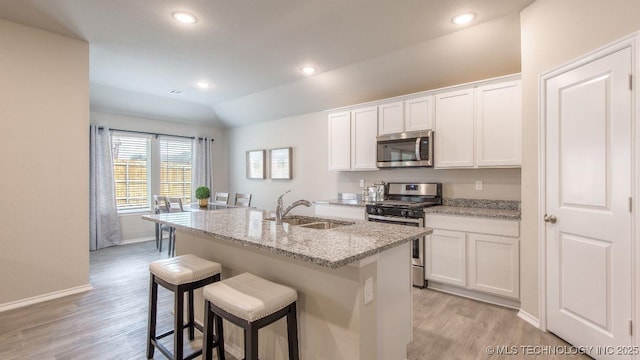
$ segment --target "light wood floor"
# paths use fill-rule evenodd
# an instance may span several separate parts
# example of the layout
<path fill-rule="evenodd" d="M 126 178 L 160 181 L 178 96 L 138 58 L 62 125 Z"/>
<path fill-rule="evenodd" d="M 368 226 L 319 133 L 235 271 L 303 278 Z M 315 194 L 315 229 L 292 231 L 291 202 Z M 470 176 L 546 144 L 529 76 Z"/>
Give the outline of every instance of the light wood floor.
<path fill-rule="evenodd" d="M 0 360 L 23 359 L 54 360 L 87 359 L 106 360 L 145 359 L 148 292 L 148 262 L 167 257 L 166 253 L 160 254 L 156 251 L 154 241 L 104 249 L 90 253 L 91 269 L 90 281 L 95 290 L 6 312 L 0 314 Z M 585 356 L 488 356 L 485 349 L 490 345 L 514 346 L 527 345 L 567 345 L 552 334 L 539 331 L 517 317 L 514 310 L 486 304 L 430 290 L 414 289 L 415 318 L 414 323 L 414 341 L 409 347 L 408 356 L 410 360 L 427 359 L 564 359 L 589 359 Z M 171 309 L 173 301 L 172 294 L 160 287 L 159 306 L 159 331 L 172 327 Z M 164 359 L 163 355 L 156 351 L 155 359 Z M 198 336 L 192 345 L 200 347 Z"/>

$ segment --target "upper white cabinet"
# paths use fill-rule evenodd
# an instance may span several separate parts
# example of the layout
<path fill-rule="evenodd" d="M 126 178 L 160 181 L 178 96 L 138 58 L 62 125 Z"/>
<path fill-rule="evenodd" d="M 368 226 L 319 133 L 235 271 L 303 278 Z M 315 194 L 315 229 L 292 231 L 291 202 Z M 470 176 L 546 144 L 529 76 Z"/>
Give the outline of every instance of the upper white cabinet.
<path fill-rule="evenodd" d="M 519 166 L 521 161 L 521 85 L 519 80 L 481 86 L 475 88 L 475 97 L 476 165 L 480 167 L 507 166 Z"/>
<path fill-rule="evenodd" d="M 436 113 L 435 146 L 435 167 L 442 168 L 474 167 L 474 107 L 473 88 L 460 90 L 437 94 L 435 97 Z"/>
<path fill-rule="evenodd" d="M 404 102 L 395 102 L 393 103 L 378 105 L 378 112 L 379 116 L 378 123 L 378 135 L 398 133 L 404 132 Z"/>
<path fill-rule="evenodd" d="M 404 131 L 420 131 L 433 129 L 433 120 L 435 111 L 434 100 L 434 96 L 425 96 L 422 97 L 411 99 L 405 101 L 405 127 Z"/>
<path fill-rule="evenodd" d="M 377 106 L 352 110 L 351 111 L 332 113 L 328 115 L 328 166 L 329 170 L 376 170 Z"/>
<path fill-rule="evenodd" d="M 378 135 L 415 131 L 420 131 L 433 129 L 434 108 L 434 103 L 433 96 L 426 96 L 402 101 L 385 104 L 378 106 L 379 117 L 378 122 Z"/>
<path fill-rule="evenodd" d="M 521 91 L 520 80 L 511 80 L 506 82 L 493 83 L 457 90 L 436 95 L 435 140 L 435 168 L 516 167 L 521 165 Z"/>
<path fill-rule="evenodd" d="M 377 107 L 369 107 L 352 111 L 351 136 L 351 170 L 377 170 L 376 163 L 376 147 L 377 125 Z"/>
<path fill-rule="evenodd" d="M 460 168 L 500 168 L 521 166 L 521 83 L 517 74 L 421 93 L 404 96 L 388 103 L 376 102 L 380 105 L 357 108 L 329 114 L 329 170 L 376 170 L 376 136 L 434 129 L 434 165 L 435 169 Z"/>
<path fill-rule="evenodd" d="M 351 166 L 351 114 L 348 110 L 347 112 L 333 113 L 328 115 L 328 166 L 329 170 L 349 170 Z"/>

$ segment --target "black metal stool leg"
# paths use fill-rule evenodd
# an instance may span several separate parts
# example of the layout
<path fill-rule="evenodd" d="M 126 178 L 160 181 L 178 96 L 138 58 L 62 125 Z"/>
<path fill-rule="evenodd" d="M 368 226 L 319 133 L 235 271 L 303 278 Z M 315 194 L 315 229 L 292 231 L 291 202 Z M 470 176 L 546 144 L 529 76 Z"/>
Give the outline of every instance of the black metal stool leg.
<path fill-rule="evenodd" d="M 151 341 L 155 341 L 156 333 L 157 302 L 157 298 L 158 286 L 154 279 L 154 275 L 150 274 L 149 307 L 148 324 L 147 347 L 147 359 L 153 358 L 155 348 L 153 342 Z"/>
<path fill-rule="evenodd" d="M 289 360 L 299 360 L 298 336 L 297 321 L 297 316 L 296 301 L 289 306 L 289 312 L 287 315 L 287 322 L 288 342 L 289 356 Z"/>
<path fill-rule="evenodd" d="M 251 323 L 249 323 L 247 329 L 246 327 L 244 331 L 245 337 L 245 360 L 258 360 L 258 328 Z"/>
<path fill-rule="evenodd" d="M 184 320 L 183 322 L 184 314 L 184 292 L 179 288 L 175 291 L 174 322 L 174 359 L 183 359 L 183 334 Z"/>
<path fill-rule="evenodd" d="M 188 292 L 188 324 L 189 340 L 194 340 L 195 335 L 194 326 L 195 321 L 194 320 L 194 293 L 192 288 Z"/>
<path fill-rule="evenodd" d="M 225 360 L 224 339 L 223 322 L 223 318 L 219 316 L 214 314 L 213 316 L 215 321 L 216 336 L 216 340 L 218 344 L 217 348 L 218 354 L 218 360 Z"/>

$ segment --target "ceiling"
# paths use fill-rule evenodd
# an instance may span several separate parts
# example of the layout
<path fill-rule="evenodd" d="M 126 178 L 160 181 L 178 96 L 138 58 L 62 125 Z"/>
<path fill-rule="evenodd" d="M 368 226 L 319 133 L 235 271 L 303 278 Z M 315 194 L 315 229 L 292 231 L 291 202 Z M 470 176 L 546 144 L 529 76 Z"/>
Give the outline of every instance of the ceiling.
<path fill-rule="evenodd" d="M 519 12 L 534 0 L 259 0 L 1 0 L 0 18 L 87 41 L 90 45 L 90 86 L 92 111 L 102 111 L 221 127 L 234 127 L 394 96 L 446 85 L 520 71 Z M 450 22 L 452 16 L 465 11 L 473 11 L 478 15 L 474 23 L 464 28 Z M 179 10 L 190 12 L 198 18 L 198 23 L 188 25 L 176 22 L 170 15 Z M 307 77 L 299 69 L 306 64 L 313 64 L 319 72 Z M 196 81 L 207 80 L 213 86 L 205 91 L 196 87 Z M 169 94 L 174 89 L 182 91 L 181 95 Z"/>

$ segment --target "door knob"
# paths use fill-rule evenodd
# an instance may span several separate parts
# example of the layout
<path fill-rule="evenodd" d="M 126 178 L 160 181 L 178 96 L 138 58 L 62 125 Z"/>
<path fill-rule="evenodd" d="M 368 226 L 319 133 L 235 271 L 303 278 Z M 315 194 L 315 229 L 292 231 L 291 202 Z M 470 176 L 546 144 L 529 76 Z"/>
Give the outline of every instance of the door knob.
<path fill-rule="evenodd" d="M 552 215 L 549 215 L 545 214 L 543 220 L 544 218 L 544 221 L 549 223 L 554 224 L 558 221 L 557 220 L 556 216 Z"/>

